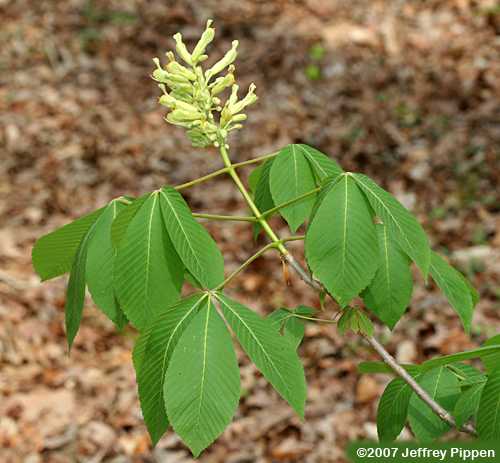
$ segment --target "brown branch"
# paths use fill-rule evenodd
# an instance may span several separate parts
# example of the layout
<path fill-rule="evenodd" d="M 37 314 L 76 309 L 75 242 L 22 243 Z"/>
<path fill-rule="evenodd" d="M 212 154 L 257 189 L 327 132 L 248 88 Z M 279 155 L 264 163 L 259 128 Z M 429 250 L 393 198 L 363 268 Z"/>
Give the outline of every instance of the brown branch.
<path fill-rule="evenodd" d="M 453 416 L 429 396 L 428 394 L 404 368 L 398 364 L 395 358 L 389 353 L 385 349 L 373 336 L 363 336 L 372 347 L 382 358 L 385 363 L 401 378 L 411 387 L 414 391 L 431 409 L 440 418 L 451 426 L 456 428 L 463 432 L 475 435 L 477 434 L 475 428 L 471 424 L 467 423 L 460 428 L 459 429 Z"/>
<path fill-rule="evenodd" d="M 469 423 L 464 424 L 460 429 L 452 415 L 434 400 L 430 396 L 415 380 L 404 368 L 399 365 L 394 357 L 372 336 L 362 336 L 381 357 L 386 364 L 401 378 L 408 384 L 411 388 L 431 409 L 439 418 L 453 427 L 458 429 L 463 432 L 474 435 L 478 435 L 474 427 Z M 292 255 L 288 253 L 283 257 L 304 282 L 313 288 L 318 291 L 324 291 L 323 285 L 312 277 Z"/>

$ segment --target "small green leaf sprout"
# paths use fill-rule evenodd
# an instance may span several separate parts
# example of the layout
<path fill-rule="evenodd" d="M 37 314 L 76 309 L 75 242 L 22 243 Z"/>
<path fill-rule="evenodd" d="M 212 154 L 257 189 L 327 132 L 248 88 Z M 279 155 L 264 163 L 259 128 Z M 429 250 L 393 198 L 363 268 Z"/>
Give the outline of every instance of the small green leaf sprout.
<path fill-rule="evenodd" d="M 235 69 L 234 62 L 237 56 L 238 40 L 233 41 L 230 50 L 210 68 L 204 71 L 200 64 L 209 57 L 205 52 L 207 47 L 214 39 L 215 29 L 211 27 L 212 21 L 208 20 L 202 36 L 190 54 L 179 32 L 173 36 L 176 44 L 175 49 L 178 56 L 185 64 L 178 62 L 172 50 L 166 53 L 168 62 L 164 67 L 158 58 L 153 58 L 156 68 L 151 76 L 158 82 L 163 93 L 158 102 L 171 110 L 166 117 L 166 122 L 185 128 L 193 146 L 202 147 L 227 145 L 227 137 L 231 131 L 242 128 L 242 123 L 248 117 L 242 111 L 257 100 L 255 85 L 251 83 L 245 97 L 238 99 L 239 86 L 235 82 Z M 220 96 L 229 87 L 231 91 L 229 98 L 223 103 Z M 225 70 L 227 74 L 216 77 Z"/>

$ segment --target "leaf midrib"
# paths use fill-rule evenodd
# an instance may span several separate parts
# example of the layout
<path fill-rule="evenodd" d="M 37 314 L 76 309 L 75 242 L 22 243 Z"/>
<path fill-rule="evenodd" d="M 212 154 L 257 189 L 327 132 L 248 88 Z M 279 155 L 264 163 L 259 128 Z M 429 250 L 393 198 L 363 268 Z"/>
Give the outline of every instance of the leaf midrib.
<path fill-rule="evenodd" d="M 161 370 L 161 387 L 156 390 L 153 396 L 155 400 L 159 395 L 163 394 L 163 385 L 165 381 L 166 365 L 167 358 L 171 342 L 174 338 L 177 331 L 184 322 L 187 317 L 195 310 L 204 299 L 206 295 L 197 300 L 193 305 L 176 325 L 169 338 L 163 354 Z M 181 302 L 171 307 L 169 311 L 177 309 Z M 145 354 L 147 351 L 149 340 L 148 340 L 145 347 Z"/>
<path fill-rule="evenodd" d="M 253 331 L 245 321 L 241 318 L 239 314 L 235 311 L 224 301 L 220 297 L 216 296 L 219 302 L 225 305 L 240 321 L 245 327 L 260 347 L 262 351 L 277 374 L 288 392 L 289 393 L 291 392 L 286 381 L 284 379 L 279 370 L 275 365 L 275 364 L 256 335 L 255 335 Z"/>
<path fill-rule="evenodd" d="M 354 177 L 356 182 L 358 183 L 372 194 L 386 211 L 389 215 L 397 227 L 407 243 L 410 249 L 415 253 L 415 249 L 412 245 L 407 235 L 391 211 L 386 205 L 382 199 L 367 185 L 356 177 Z"/>
<path fill-rule="evenodd" d="M 385 224 L 382 224 L 383 228 L 384 251 L 386 266 L 386 270 L 387 290 L 389 295 L 392 295 L 392 287 L 391 283 L 389 266 L 390 266 L 389 256 L 388 243 L 387 229 Z M 389 300 L 390 310 L 393 314 L 393 298 L 389 296 Z"/>
<path fill-rule="evenodd" d="M 206 313 L 207 313 L 205 322 L 203 352 L 203 362 L 202 375 L 201 379 L 199 397 L 200 395 L 199 401 L 196 421 L 195 428 L 199 428 L 201 414 L 202 402 L 203 404 L 205 378 L 206 374 L 207 356 L 208 327 L 211 307 L 210 306 L 211 301 L 209 296 L 208 299 L 208 303 L 206 309 Z"/>
<path fill-rule="evenodd" d="M 197 268 L 198 266 L 197 272 L 202 273 L 203 266 L 198 256 L 193 247 L 188 234 L 185 229 L 175 208 L 172 204 L 168 196 L 165 192 L 161 191 L 160 195 L 161 193 L 167 202 L 169 207 L 173 214 L 179 226 L 181 231 L 184 236 L 193 257 L 196 262 Z M 195 276 L 200 280 L 198 275 Z"/>
<path fill-rule="evenodd" d="M 315 165 L 317 169 L 321 171 L 321 173 L 323 176 L 323 178 L 329 175 L 326 171 L 320 164 L 313 155 L 310 155 L 305 148 L 299 145 L 298 148 L 303 151 L 304 155 L 309 162 Z"/>
<path fill-rule="evenodd" d="M 298 172 L 296 154 L 294 145 L 292 145 L 292 150 L 291 148 L 294 169 L 293 170 L 294 176 L 295 190 L 294 192 L 295 196 L 299 196 L 298 189 Z M 292 207 L 293 214 L 295 217 L 296 213 L 296 209 Z"/>
<path fill-rule="evenodd" d="M 441 281 L 441 283 L 447 290 L 450 294 L 454 294 L 453 293 L 452 287 L 448 284 L 447 278 L 443 277 L 442 273 L 438 270 L 436 265 L 432 263 L 432 257 L 430 267 L 431 272 L 435 272 Z M 469 298 L 468 302 L 471 303 L 467 305 L 472 305 L 472 299 L 468 291 L 466 291 L 466 295 L 467 294 Z M 461 304 L 456 304 L 456 300 L 451 304 L 455 309 L 455 307 L 460 305 Z M 462 319 L 463 319 L 463 317 L 459 310 L 458 316 Z M 466 309 L 469 310 L 469 308 Z"/>
<path fill-rule="evenodd" d="M 146 249 L 145 277 L 145 297 L 144 301 L 146 308 L 149 304 L 149 293 L 150 265 L 151 248 L 152 234 L 152 222 L 157 200 L 157 195 L 154 195 L 153 201 L 149 218 L 148 223 L 148 229 L 147 233 L 148 235 Z"/>
<path fill-rule="evenodd" d="M 168 352 L 171 342 L 180 326 L 181 326 L 187 317 L 199 306 L 206 296 L 206 295 L 198 299 L 194 304 L 178 322 L 175 327 L 172 331 L 166 346 L 162 362 L 162 376 L 163 378 L 166 370 L 165 365 Z M 174 310 L 178 306 L 177 304 L 171 309 Z M 162 378 L 162 385 L 164 381 Z"/>
<path fill-rule="evenodd" d="M 345 194 L 344 217 L 344 228 L 343 239 L 342 262 L 342 279 L 344 279 L 345 271 L 345 262 L 347 250 L 347 222 L 348 200 L 348 187 L 347 189 L 348 182 L 348 178 L 346 174 L 345 179 Z"/>

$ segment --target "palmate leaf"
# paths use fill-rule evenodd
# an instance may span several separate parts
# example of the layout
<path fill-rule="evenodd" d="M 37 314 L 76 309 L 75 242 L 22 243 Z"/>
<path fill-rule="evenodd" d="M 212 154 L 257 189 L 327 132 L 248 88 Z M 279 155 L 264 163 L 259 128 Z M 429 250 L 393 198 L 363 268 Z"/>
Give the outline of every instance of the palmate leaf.
<path fill-rule="evenodd" d="M 500 365 L 497 365 L 496 369 L 490 371 L 487 381 L 482 392 L 478 410 L 477 413 L 477 430 L 480 438 L 484 440 L 495 441 L 500 440 Z"/>
<path fill-rule="evenodd" d="M 407 419 L 409 404 L 411 396 L 413 391 L 409 385 L 401 378 L 395 378 L 386 387 L 380 399 L 377 411 L 377 428 L 378 436 L 380 441 L 394 441 L 399 435 L 403 429 Z"/>
<path fill-rule="evenodd" d="M 298 348 L 304 336 L 306 320 L 295 316 L 295 315 L 304 316 L 310 316 L 314 313 L 314 309 L 304 306 L 300 306 L 294 309 L 278 308 L 266 317 L 273 323 L 277 330 L 293 344 L 295 348 Z"/>
<path fill-rule="evenodd" d="M 440 357 L 433 358 L 424 362 L 419 366 L 413 365 L 423 371 L 427 371 L 442 366 L 450 365 L 457 366 L 456 362 L 478 358 L 482 358 L 483 363 L 485 358 L 496 355 L 496 354 L 500 353 L 500 343 L 481 347 Z M 393 372 L 383 361 L 369 361 L 367 362 L 361 362 L 358 367 L 358 370 L 362 373 L 382 373 Z M 403 365 L 406 368 L 412 365 Z M 459 366 L 458 368 L 462 369 L 465 367 Z"/>
<path fill-rule="evenodd" d="M 358 372 L 364 374 L 374 374 L 378 373 L 387 374 L 394 374 L 394 372 L 385 362 L 381 361 L 363 361 L 358 364 Z M 410 364 L 400 364 L 405 370 L 412 374 L 418 374 L 421 370 L 420 365 Z"/>
<path fill-rule="evenodd" d="M 414 216 L 398 201 L 389 193 L 377 185 L 375 182 L 365 175 L 361 174 L 352 174 L 355 180 L 362 190 L 374 211 L 387 227 L 388 233 L 399 243 L 401 247 L 406 253 L 417 265 L 425 276 L 427 277 L 430 265 L 430 249 L 428 239 L 423 229 Z"/>
<path fill-rule="evenodd" d="M 476 384 L 469 387 L 461 394 L 455 405 L 453 414 L 455 418 L 457 425 L 459 428 L 469 420 L 469 418 L 474 417 L 477 412 L 481 398 L 481 396 L 485 383 L 486 382 Z"/>
<path fill-rule="evenodd" d="M 410 301 L 412 292 L 413 284 L 412 274 L 409 266 L 410 262 L 409 258 L 403 253 L 397 244 L 387 231 L 387 226 L 384 224 L 376 224 L 380 258 L 380 265 L 372 281 L 363 293 L 363 298 L 366 305 L 373 313 L 388 326 L 392 329 L 404 313 Z"/>
<path fill-rule="evenodd" d="M 133 218 L 128 227 L 116 257 L 114 283 L 119 303 L 131 323 L 140 330 L 144 329 L 160 310 L 166 306 L 175 303 L 178 299 L 184 275 L 184 267 L 176 252 L 164 227 L 159 202 L 159 193 L 155 192 L 146 199 Z"/>
<path fill-rule="evenodd" d="M 215 287 L 224 280 L 224 263 L 222 255 L 214 241 L 205 228 L 194 219 L 190 210 L 183 198 L 176 190 L 171 187 L 166 186 L 159 192 L 163 219 L 174 247 L 188 270 L 204 287 L 210 289 Z"/>
<path fill-rule="evenodd" d="M 330 176 L 338 176 L 344 172 L 340 166 L 333 160 L 316 149 L 304 144 L 292 145 L 295 146 L 300 150 L 309 162 L 314 173 L 318 180 L 321 181 Z"/>
<path fill-rule="evenodd" d="M 74 339 L 78 331 L 81 321 L 85 298 L 86 282 L 86 263 L 89 243 L 95 231 L 95 221 L 84 236 L 78 247 L 72 266 L 67 287 L 65 307 L 65 321 L 66 335 L 69 349 L 71 349 Z"/>
<path fill-rule="evenodd" d="M 273 162 L 270 174 L 270 189 L 274 203 L 278 205 L 284 203 L 300 196 L 312 190 L 316 187 L 315 179 L 309 162 L 304 155 L 304 150 L 293 144 L 282 149 Z M 302 200 L 280 209 L 280 213 L 287 222 L 294 233 L 299 227 L 309 216 L 314 203 L 314 195 L 310 195 Z"/>
<path fill-rule="evenodd" d="M 268 159 L 259 167 L 260 171 L 254 190 L 254 202 L 261 213 L 271 209 L 275 206 L 270 189 L 270 174 L 274 159 Z M 253 223 L 253 233 L 255 239 L 260 232 L 262 227 L 259 223 Z"/>
<path fill-rule="evenodd" d="M 255 194 L 260 178 L 262 174 L 263 167 L 265 163 L 259 165 L 253 169 L 250 173 L 248 177 L 248 181 L 249 187 L 253 195 L 255 196 Z"/>
<path fill-rule="evenodd" d="M 351 175 L 345 174 L 334 185 L 324 197 L 306 233 L 305 245 L 307 262 L 315 275 L 342 306 L 346 305 L 366 287 L 374 276 L 379 264 L 379 255 L 376 231 L 365 198 L 358 188 Z"/>
<path fill-rule="evenodd" d="M 487 371 L 492 371 L 500 366 L 500 334 L 490 338 L 483 343 L 482 348 L 491 349 L 491 350 L 484 352 L 481 358 L 482 361 L 485 366 Z"/>
<path fill-rule="evenodd" d="M 445 367 L 442 366 L 423 373 L 418 379 L 418 382 L 423 389 L 427 391 L 431 398 L 437 402 L 448 411 L 452 411 L 457 401 L 460 394 L 460 389 L 458 379 Z M 412 430 L 419 441 L 427 442 L 437 438 L 450 429 L 450 426 L 438 416 L 414 393 L 410 399 L 409 412 L 409 422 Z"/>
<path fill-rule="evenodd" d="M 153 194 L 149 192 L 135 199 L 130 198 L 130 204 L 124 209 L 118 213 L 111 227 L 111 239 L 114 247 L 119 247 L 120 244 L 125 236 L 128 227 L 130 223 L 146 200 Z"/>
<path fill-rule="evenodd" d="M 120 329 L 128 322 L 118 304 L 113 286 L 114 266 L 116 251 L 111 241 L 111 225 L 118 214 L 128 206 L 116 199 L 111 201 L 94 225 L 94 232 L 88 247 L 88 253 L 86 265 L 86 279 L 89 291 L 95 303 Z"/>
<path fill-rule="evenodd" d="M 139 397 L 144 418 L 154 446 L 167 430 L 169 422 L 166 414 L 163 391 L 163 387 L 170 359 L 180 337 L 195 315 L 206 301 L 208 296 L 204 294 L 197 294 L 180 301 L 173 305 L 165 308 L 140 335 L 135 344 L 133 354 L 133 359 L 137 380 Z"/>
<path fill-rule="evenodd" d="M 72 267 L 77 250 L 82 240 L 90 228 L 103 212 L 105 208 L 101 208 L 74 221 L 48 234 L 43 236 L 37 240 L 32 251 L 32 260 L 35 270 L 43 281 L 59 276 L 70 271 Z"/>
<path fill-rule="evenodd" d="M 312 209 L 309 219 L 309 224 L 313 221 L 317 211 L 323 200 L 330 192 L 333 187 L 342 180 L 344 179 L 344 175 L 338 175 L 336 176 L 330 176 L 326 177 L 321 181 L 320 186 L 320 190 L 316 196 L 316 199 Z"/>
<path fill-rule="evenodd" d="M 280 395 L 289 403 L 299 416 L 304 417 L 304 406 L 306 398 L 306 387 L 303 367 L 292 343 L 285 337 L 277 336 L 276 328 L 270 320 L 264 319 L 246 307 L 218 292 L 215 297 L 219 300 L 221 309 L 227 322 L 234 332 L 243 349 L 264 376 L 273 386 Z"/>
<path fill-rule="evenodd" d="M 164 396 L 167 414 L 175 431 L 188 446 L 196 457 L 221 434 L 230 422 L 238 404 L 240 393 L 240 378 L 238 365 L 230 333 L 216 310 L 209 296 L 204 302 L 202 308 L 194 317 L 180 338 L 170 360 L 164 385 Z"/>
<path fill-rule="evenodd" d="M 460 385 L 462 389 L 469 386 L 484 383 L 487 379 L 486 375 L 476 368 L 468 364 L 460 362 L 456 362 L 446 366 L 459 379 Z"/>
<path fill-rule="evenodd" d="M 436 253 L 432 251 L 431 258 L 430 272 L 432 277 L 438 286 L 443 292 L 451 305 L 455 310 L 459 316 L 466 332 L 469 333 L 470 331 L 474 305 L 470 287 L 464 276 L 447 263 L 443 258 Z"/>

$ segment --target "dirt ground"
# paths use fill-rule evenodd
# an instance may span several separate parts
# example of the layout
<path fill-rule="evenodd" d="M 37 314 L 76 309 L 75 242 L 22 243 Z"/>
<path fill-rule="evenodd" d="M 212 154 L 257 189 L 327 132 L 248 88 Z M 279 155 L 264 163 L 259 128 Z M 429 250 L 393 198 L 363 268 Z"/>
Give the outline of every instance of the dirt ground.
<path fill-rule="evenodd" d="M 177 184 L 221 167 L 215 151 L 192 148 L 181 130 L 166 124 L 156 100 L 159 91 L 149 77 L 153 67 L 151 60 L 173 46 L 171 36 L 179 30 L 193 43 L 208 18 L 214 18 L 218 36 L 213 53 L 223 53 L 233 39 L 241 40 L 237 74 L 243 86 L 255 81 L 260 101 L 250 109 L 246 128 L 230 140 L 234 159 L 241 161 L 297 141 L 313 145 L 336 159 L 345 169 L 364 172 L 374 177 L 420 217 L 434 246 L 467 274 L 480 293 L 471 338 L 464 334 L 458 319 L 441 294 L 418 278 L 409 312 L 392 332 L 378 326 L 377 335 L 401 361 L 412 362 L 473 347 L 500 330 L 500 8 L 495 0 L 432 0 L 417 2 L 398 0 L 240 0 L 172 1 L 0 0 L 0 343 L 0 462 L 185 463 L 193 460 L 178 438 L 170 431 L 153 451 L 140 413 L 130 353 L 136 334 L 131 328 L 119 335 L 88 300 L 82 325 L 70 358 L 67 354 L 63 329 L 65 277 L 41 284 L 29 263 L 34 239 L 121 194 L 140 194 L 168 183 Z M 346 443 L 357 438 L 376 438 L 376 402 L 389 378 L 361 376 L 357 372 L 358 361 L 377 358 L 357 336 L 339 336 L 334 327 L 310 325 L 301 349 L 309 386 L 305 422 L 301 422 L 240 353 L 244 394 L 234 421 L 221 438 L 199 457 L 201 462 L 343 462 Z M 279 305 L 318 304 L 317 297 L 297 278 L 289 289 L 283 285 L 279 260 L 273 254 L 257 260 L 229 291 L 258 311 L 265 314 Z M 227 178 L 185 192 L 194 211 L 247 214 L 244 206 Z M 246 224 L 209 224 L 209 228 L 224 250 L 227 271 L 231 271 L 257 247 Z"/>

